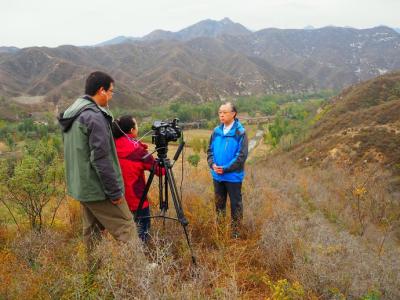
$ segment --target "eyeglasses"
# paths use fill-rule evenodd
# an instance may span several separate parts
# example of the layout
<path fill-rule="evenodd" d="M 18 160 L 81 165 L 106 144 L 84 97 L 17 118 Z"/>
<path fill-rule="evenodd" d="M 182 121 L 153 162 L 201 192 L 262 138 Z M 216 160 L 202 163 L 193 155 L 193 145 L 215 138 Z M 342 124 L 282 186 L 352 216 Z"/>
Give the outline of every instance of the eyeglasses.
<path fill-rule="evenodd" d="M 218 111 L 218 113 L 219 115 L 224 114 L 232 113 L 234 111 Z"/>

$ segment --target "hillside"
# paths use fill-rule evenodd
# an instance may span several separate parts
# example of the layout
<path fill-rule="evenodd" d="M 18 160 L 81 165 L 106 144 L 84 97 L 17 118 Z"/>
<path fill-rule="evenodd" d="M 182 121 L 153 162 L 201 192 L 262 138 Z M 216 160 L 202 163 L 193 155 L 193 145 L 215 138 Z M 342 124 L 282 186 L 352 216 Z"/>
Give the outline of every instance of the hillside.
<path fill-rule="evenodd" d="M 396 72 L 372 79 L 344 90 L 340 95 L 332 99 L 330 103 L 319 112 L 318 120 L 314 125 L 306 142 L 298 146 L 294 151 L 297 158 L 312 164 L 322 165 L 333 162 L 343 166 L 358 168 L 370 164 L 376 163 L 398 175 L 400 174 L 400 91 L 400 73 Z M 399 177 L 392 177 L 393 183 L 400 184 Z"/>

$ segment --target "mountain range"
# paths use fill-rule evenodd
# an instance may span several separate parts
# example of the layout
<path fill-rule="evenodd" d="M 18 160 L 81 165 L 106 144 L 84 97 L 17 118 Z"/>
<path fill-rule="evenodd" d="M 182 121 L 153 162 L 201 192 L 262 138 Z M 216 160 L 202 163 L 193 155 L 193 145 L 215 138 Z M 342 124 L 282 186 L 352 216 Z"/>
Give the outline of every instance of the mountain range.
<path fill-rule="evenodd" d="M 230 99 L 241 96 L 262 94 L 312 91 L 320 89 L 340 89 L 350 85 L 400 68 L 400 34 L 388 27 L 381 26 L 369 29 L 334 27 L 298 29 L 283 29 L 269 28 L 254 32 L 226 18 L 219 21 L 205 20 L 176 32 L 157 30 L 141 38 L 119 37 L 92 47 L 61 46 L 56 48 L 34 47 L 21 49 L 10 47 L 0 47 L 0 96 L 13 99 L 19 103 L 36 105 L 45 102 L 64 105 L 83 92 L 83 82 L 88 73 L 94 70 L 103 70 L 112 74 L 116 80 L 117 95 L 114 102 L 116 106 L 144 107 L 162 102 L 178 100 L 196 102 Z"/>

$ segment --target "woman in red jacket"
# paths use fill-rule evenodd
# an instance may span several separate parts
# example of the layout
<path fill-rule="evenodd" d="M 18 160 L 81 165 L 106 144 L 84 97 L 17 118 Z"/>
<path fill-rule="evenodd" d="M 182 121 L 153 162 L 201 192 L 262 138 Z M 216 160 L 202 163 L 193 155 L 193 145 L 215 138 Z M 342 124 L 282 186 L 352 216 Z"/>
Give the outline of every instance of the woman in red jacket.
<path fill-rule="evenodd" d="M 152 155 L 148 155 L 145 160 L 142 158 L 148 154 L 147 145 L 136 140 L 138 133 L 138 128 L 137 123 L 132 116 L 123 116 L 113 122 L 113 133 L 118 157 L 123 177 L 125 190 L 125 197 L 132 214 L 134 215 L 137 226 L 139 237 L 145 242 L 149 239 L 150 219 L 150 211 L 148 199 L 145 200 L 142 210 L 137 213 L 137 210 L 140 200 L 145 188 L 146 183 L 144 171 L 147 170 L 151 170 L 154 163 L 154 159 Z M 140 217 L 142 218 L 136 221 L 136 217 Z M 158 170 L 156 168 L 156 174 L 159 174 Z"/>

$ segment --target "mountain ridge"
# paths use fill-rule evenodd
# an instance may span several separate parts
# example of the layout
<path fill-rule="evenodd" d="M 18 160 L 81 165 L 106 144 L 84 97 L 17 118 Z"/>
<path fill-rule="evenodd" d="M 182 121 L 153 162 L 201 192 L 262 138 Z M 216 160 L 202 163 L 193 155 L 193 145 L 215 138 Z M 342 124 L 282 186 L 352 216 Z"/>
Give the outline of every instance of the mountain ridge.
<path fill-rule="evenodd" d="M 383 26 L 363 30 L 330 26 L 311 30 L 297 29 L 265 29 L 253 32 L 246 29 L 228 19 L 219 21 L 207 20 L 202 21 L 176 33 L 169 32 L 174 38 L 152 38 L 145 40 L 131 40 L 121 43 L 126 37 L 118 37 L 113 44 L 96 47 L 79 47 L 66 45 L 55 48 L 33 47 L 20 49 L 8 48 L 0 54 L 0 96 L 11 98 L 21 96 L 27 98 L 41 96 L 44 100 L 64 105 L 66 101 L 80 94 L 85 76 L 93 70 L 102 70 L 110 73 L 115 77 L 120 92 L 115 100 L 116 106 L 152 105 L 167 101 L 180 101 L 200 102 L 231 99 L 242 96 L 261 95 L 276 93 L 299 93 L 324 89 L 341 89 L 354 84 L 400 68 L 400 35 L 390 28 Z M 237 34 L 227 34 L 227 28 L 238 28 Z M 152 35 L 165 35 L 164 30 Z M 175 36 L 181 31 L 179 38 Z"/>

